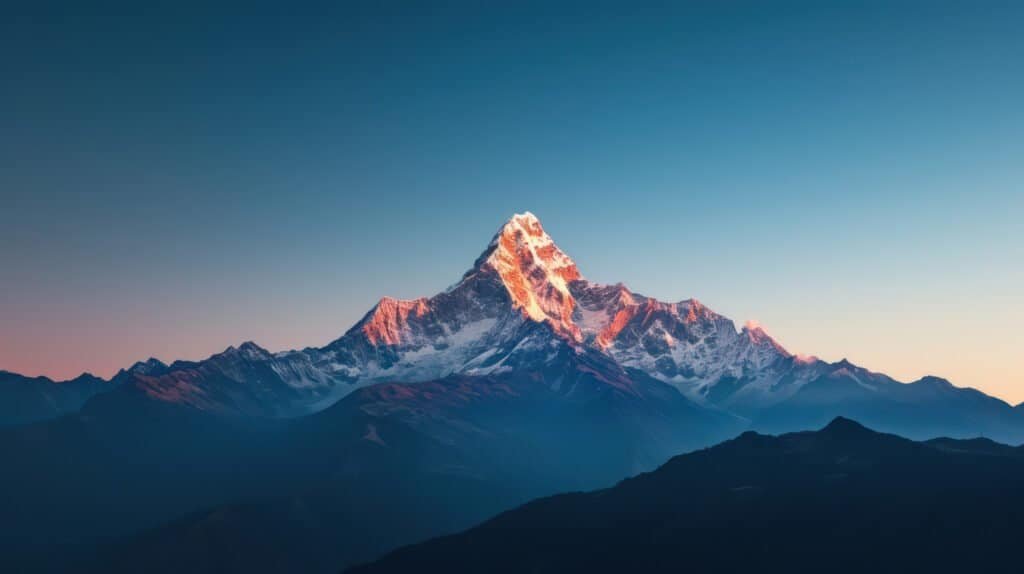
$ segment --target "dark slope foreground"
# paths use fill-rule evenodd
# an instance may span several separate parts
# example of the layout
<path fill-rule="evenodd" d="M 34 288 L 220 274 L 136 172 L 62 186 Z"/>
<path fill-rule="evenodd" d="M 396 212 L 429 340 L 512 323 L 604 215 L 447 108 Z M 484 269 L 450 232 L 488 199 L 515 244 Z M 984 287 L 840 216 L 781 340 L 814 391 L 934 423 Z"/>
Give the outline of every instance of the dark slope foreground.
<path fill-rule="evenodd" d="M 76 561 L 81 551 L 89 551 L 98 542 L 166 521 L 185 512 L 234 498 L 249 496 L 280 484 L 286 477 L 264 457 L 264 451 L 281 452 L 284 436 L 281 429 L 269 424 L 254 425 L 214 418 L 156 403 L 134 404 L 125 409 L 116 391 L 95 397 L 81 412 L 50 421 L 0 430 L 0 457 L 5 462 L 0 479 L 0 572 L 31 572 L 52 567 L 76 571 L 63 560 Z"/>
<path fill-rule="evenodd" d="M 611 489 L 562 495 L 534 501 L 465 532 L 400 549 L 377 562 L 348 570 L 350 574 L 375 574 L 395 572 L 627 572 L 658 571 L 727 572 L 949 572 L 988 571 L 1019 564 L 1019 540 L 1024 528 L 1024 461 L 1019 450 L 985 441 L 940 440 L 921 443 L 872 431 L 850 420 L 839 418 L 820 431 L 768 436 L 749 432 L 716 447 L 677 457 L 655 471 L 626 480 Z"/>
<path fill-rule="evenodd" d="M 154 401 L 127 384 L 93 399 L 78 413 L 54 421 L 0 430 L 0 455 L 6 463 L 0 478 L 0 515 L 5 536 L 0 542 L 0 571 L 30 571 L 57 556 L 67 559 L 52 568 L 65 571 L 147 572 L 332 572 L 344 565 L 370 560 L 397 546 L 464 529 L 496 513 L 536 497 L 568 490 L 603 487 L 631 474 L 653 468 L 674 454 L 734 434 L 740 421 L 699 407 L 658 381 L 627 377 L 600 356 L 567 352 L 539 370 L 480 377 L 456 376 L 415 385 L 382 384 L 360 389 L 325 411 L 299 419 L 272 420 L 225 416 Z"/>
<path fill-rule="evenodd" d="M 291 430 L 289 456 L 301 461 L 334 459 L 334 463 L 311 474 L 316 481 L 277 491 L 266 496 L 214 507 L 110 545 L 94 563 L 96 572 L 135 572 L 143 564 L 148 572 L 335 572 L 341 566 L 373 559 L 398 546 L 465 529 L 497 513 L 533 498 L 561 491 L 604 486 L 666 458 L 668 449 L 693 448 L 712 437 L 706 434 L 709 425 L 722 433 L 733 427 L 727 416 L 716 422 L 665 385 L 653 384 L 649 392 L 669 392 L 656 401 L 635 392 L 641 384 L 623 390 L 601 381 L 583 364 L 560 375 L 566 383 L 558 392 L 542 381 L 543 376 L 455 377 L 416 385 L 382 384 L 359 390 L 328 410 L 301 421 Z M 356 437 L 360 450 L 333 455 L 322 448 L 344 437 Z"/>

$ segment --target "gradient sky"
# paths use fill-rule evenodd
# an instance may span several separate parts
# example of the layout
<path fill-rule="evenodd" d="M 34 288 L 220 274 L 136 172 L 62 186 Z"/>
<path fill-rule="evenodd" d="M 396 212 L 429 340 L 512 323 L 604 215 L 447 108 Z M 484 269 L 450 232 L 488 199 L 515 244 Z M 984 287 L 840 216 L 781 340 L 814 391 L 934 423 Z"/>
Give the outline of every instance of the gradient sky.
<path fill-rule="evenodd" d="M 336 2 L 274 7 L 264 3 L 148 2 L 28 2 L 6 9 L 0 25 L 0 157 L 0 369 L 67 378 L 85 370 L 107 376 L 141 358 L 198 359 L 250 338 L 272 350 L 325 344 L 345 331 L 382 296 L 431 295 L 458 279 L 512 212 L 532 210 L 587 277 L 669 300 L 695 297 L 740 323 L 756 318 L 791 351 L 852 361 L 907 381 L 932 373 L 1018 403 L 1024 399 L 1024 8 L 1021 2 L 723 2 L 651 4 L 455 3 Z"/>

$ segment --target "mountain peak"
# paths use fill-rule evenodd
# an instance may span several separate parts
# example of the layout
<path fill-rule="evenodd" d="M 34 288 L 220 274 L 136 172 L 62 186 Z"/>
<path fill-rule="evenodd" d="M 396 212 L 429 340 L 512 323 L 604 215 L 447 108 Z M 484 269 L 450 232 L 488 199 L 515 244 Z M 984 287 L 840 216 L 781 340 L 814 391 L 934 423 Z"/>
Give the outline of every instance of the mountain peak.
<path fill-rule="evenodd" d="M 764 327 L 757 320 L 748 320 L 744 326 L 742 332 L 749 340 L 752 343 L 759 346 L 770 347 L 783 356 L 788 357 L 793 356 L 787 350 L 765 331 Z"/>
<path fill-rule="evenodd" d="M 873 431 L 853 420 L 842 416 L 837 416 L 818 433 L 832 437 L 845 438 L 851 438 L 867 436 L 878 434 Z"/>
<path fill-rule="evenodd" d="M 408 322 L 410 317 L 421 317 L 429 313 L 429 306 L 426 298 L 420 298 L 412 300 L 401 300 L 390 297 L 383 297 L 364 321 L 361 328 L 370 342 L 376 344 L 396 345 L 402 343 L 404 327 Z"/>
<path fill-rule="evenodd" d="M 263 360 L 268 358 L 272 355 L 265 349 L 256 344 L 252 341 L 245 341 L 236 348 L 235 346 L 230 346 L 218 356 L 225 357 L 240 357 L 247 360 Z"/>
<path fill-rule="evenodd" d="M 941 388 L 954 388 L 954 385 L 949 380 L 933 375 L 927 375 L 910 384 L 921 384 Z"/>
<path fill-rule="evenodd" d="M 74 378 L 66 381 L 59 381 L 62 383 L 81 383 L 98 382 L 102 382 L 102 379 L 87 371 Z"/>
<path fill-rule="evenodd" d="M 513 256 L 548 270 L 564 281 L 570 281 L 582 278 L 573 260 L 560 249 L 544 229 L 540 221 L 533 213 L 527 211 L 520 214 L 514 214 L 499 230 L 481 259 L 495 261 L 504 256 Z"/>
<path fill-rule="evenodd" d="M 540 225 L 540 221 L 532 212 L 528 211 L 524 211 L 523 213 L 512 214 L 514 215 L 509 219 L 509 222 L 516 220 L 517 221 L 524 222 L 532 224 Z"/>
<path fill-rule="evenodd" d="M 559 248 L 543 228 L 538 218 L 529 211 L 513 216 L 500 228 L 483 254 L 479 257 L 469 275 L 478 272 L 495 272 L 508 292 L 514 305 L 534 321 L 551 323 L 558 330 L 578 338 L 578 333 L 572 322 L 572 312 L 576 304 L 569 290 L 569 283 L 583 278 L 574 261 Z"/>

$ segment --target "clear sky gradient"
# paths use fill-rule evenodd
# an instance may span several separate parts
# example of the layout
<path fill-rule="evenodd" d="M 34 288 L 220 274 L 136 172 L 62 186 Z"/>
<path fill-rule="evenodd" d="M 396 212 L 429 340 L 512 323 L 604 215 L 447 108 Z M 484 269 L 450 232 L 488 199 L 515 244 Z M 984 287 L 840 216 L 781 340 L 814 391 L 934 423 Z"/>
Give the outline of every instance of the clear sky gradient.
<path fill-rule="evenodd" d="M 651 3 L 330 3 L 304 5 L 188 2 L 25 2 L 7 9 L 0 25 L 0 118 L 0 369 L 64 378 L 86 371 L 107 376 L 141 358 L 198 359 L 250 338 L 272 350 L 325 344 L 345 331 L 383 295 L 411 297 L 436 293 L 460 277 L 511 213 L 532 210 L 586 276 L 668 300 L 696 297 L 739 323 L 756 318 L 791 351 L 854 362 L 908 381 L 932 373 L 1017 403 L 1024 398 L 1024 11 L 1021 2 L 739 2 Z"/>

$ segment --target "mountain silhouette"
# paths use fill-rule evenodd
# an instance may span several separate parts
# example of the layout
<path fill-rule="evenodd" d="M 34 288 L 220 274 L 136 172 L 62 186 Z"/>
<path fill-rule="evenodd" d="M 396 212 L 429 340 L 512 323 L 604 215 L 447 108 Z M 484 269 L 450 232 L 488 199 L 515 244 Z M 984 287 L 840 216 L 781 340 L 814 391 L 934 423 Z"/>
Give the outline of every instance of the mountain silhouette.
<path fill-rule="evenodd" d="M 1019 487 L 1024 476 L 1024 458 L 1018 448 L 995 449 L 975 441 L 917 442 L 873 431 L 851 420 L 838 417 L 821 430 L 772 436 L 750 432 L 711 448 L 675 457 L 657 470 L 625 480 L 609 489 L 542 498 L 507 512 L 462 533 L 399 549 L 374 563 L 350 569 L 349 574 L 376 574 L 413 571 L 448 572 L 625 572 L 648 571 L 745 572 L 755 571 L 804 572 L 919 572 L 1010 571 L 1019 561 L 1015 541 L 1024 523 L 1024 496 Z"/>

